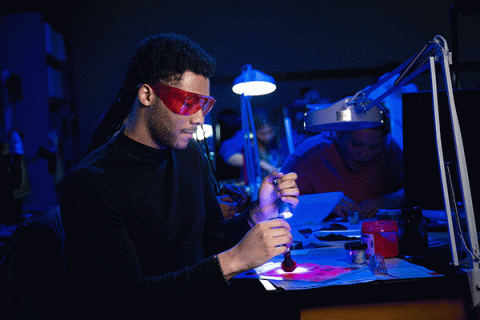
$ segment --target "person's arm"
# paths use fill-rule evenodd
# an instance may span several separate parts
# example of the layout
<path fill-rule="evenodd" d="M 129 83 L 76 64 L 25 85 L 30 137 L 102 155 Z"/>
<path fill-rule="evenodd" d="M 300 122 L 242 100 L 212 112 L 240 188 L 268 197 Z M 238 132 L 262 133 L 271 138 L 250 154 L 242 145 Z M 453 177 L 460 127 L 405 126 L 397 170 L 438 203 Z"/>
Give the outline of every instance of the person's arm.
<path fill-rule="evenodd" d="M 280 170 L 277 168 L 266 161 L 264 160 L 260 160 L 260 168 L 266 172 L 270 173 L 271 172 Z"/>
<path fill-rule="evenodd" d="M 244 155 L 241 153 L 236 153 L 231 156 L 230 157 L 227 162 L 231 165 L 233 166 L 242 167 L 244 164 Z M 262 159 L 261 159 L 259 163 L 260 163 L 260 168 L 265 171 L 269 173 L 273 171 L 278 170 L 278 168 L 277 168 L 266 161 Z"/>
<path fill-rule="evenodd" d="M 358 205 L 359 209 L 359 212 L 362 217 L 372 217 L 381 209 L 399 209 L 404 205 L 405 201 L 404 189 L 403 188 L 393 193 L 387 194 L 380 198 L 376 199 L 368 199 L 364 201 Z"/>
<path fill-rule="evenodd" d="M 244 157 L 242 153 L 234 153 L 228 158 L 227 163 L 233 166 L 240 167 L 242 167 L 244 164 Z"/>
<path fill-rule="evenodd" d="M 354 211 L 359 211 L 359 209 L 356 203 L 351 199 L 346 196 L 343 196 L 339 203 L 334 207 L 333 213 L 338 216 L 343 218 L 347 218 L 349 212 Z"/>

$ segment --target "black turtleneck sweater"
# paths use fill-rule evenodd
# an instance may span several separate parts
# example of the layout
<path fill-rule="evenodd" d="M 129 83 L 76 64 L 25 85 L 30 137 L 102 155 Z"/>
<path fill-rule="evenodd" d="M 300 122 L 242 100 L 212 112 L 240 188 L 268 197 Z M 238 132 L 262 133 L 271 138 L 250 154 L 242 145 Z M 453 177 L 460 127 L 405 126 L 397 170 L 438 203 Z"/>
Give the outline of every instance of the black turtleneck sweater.
<path fill-rule="evenodd" d="M 120 315 L 158 312 L 176 306 L 187 306 L 196 301 L 208 301 L 205 297 L 228 292 L 228 285 L 217 262 L 213 255 L 234 246 L 250 228 L 246 220 L 247 211 L 229 220 L 224 219 L 210 181 L 208 161 L 193 140 L 185 150 L 160 150 L 148 147 L 133 140 L 120 133 L 108 143 L 90 154 L 79 163 L 63 182 L 60 194 L 60 206 L 65 232 L 66 275 L 69 289 L 68 298 L 73 308 L 90 315 L 99 315 L 99 311 L 105 311 L 105 315 L 112 316 L 113 310 Z"/>

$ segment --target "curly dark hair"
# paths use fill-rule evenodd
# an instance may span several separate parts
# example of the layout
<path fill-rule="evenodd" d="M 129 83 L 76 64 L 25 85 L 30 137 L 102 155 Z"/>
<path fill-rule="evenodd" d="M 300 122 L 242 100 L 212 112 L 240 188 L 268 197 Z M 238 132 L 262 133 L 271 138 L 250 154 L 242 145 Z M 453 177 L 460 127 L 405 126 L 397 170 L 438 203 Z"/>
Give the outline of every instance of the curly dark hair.
<path fill-rule="evenodd" d="M 125 78 L 125 82 L 135 88 L 139 83 L 150 83 L 160 81 L 168 82 L 181 79 L 178 77 L 188 70 L 196 74 L 202 75 L 208 78 L 212 75 L 215 70 L 215 60 L 208 54 L 197 44 L 185 36 L 171 34 L 161 34 L 146 38 L 140 42 L 131 61 L 128 66 Z"/>
<path fill-rule="evenodd" d="M 88 152 L 92 151 L 104 144 L 120 129 L 129 113 L 137 94 L 139 84 L 159 82 L 168 83 L 180 80 L 183 73 L 189 71 L 210 78 L 213 74 L 216 67 L 215 59 L 206 52 L 201 47 L 186 36 L 170 33 L 163 33 L 145 38 L 139 43 L 132 58 L 128 64 L 124 79 L 123 84 L 114 102 L 103 115 L 94 133 Z"/>

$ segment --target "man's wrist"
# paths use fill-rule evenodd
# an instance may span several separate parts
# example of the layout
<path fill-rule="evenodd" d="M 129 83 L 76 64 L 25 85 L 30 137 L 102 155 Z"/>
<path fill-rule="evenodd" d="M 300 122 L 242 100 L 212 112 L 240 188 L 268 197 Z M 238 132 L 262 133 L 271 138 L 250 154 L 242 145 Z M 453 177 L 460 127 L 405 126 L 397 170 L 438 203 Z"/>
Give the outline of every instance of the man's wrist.
<path fill-rule="evenodd" d="M 227 278 L 224 271 L 218 255 L 216 255 L 215 254 L 214 259 L 218 266 L 220 270 L 220 271 L 222 274 L 224 282 L 227 282 L 225 283 L 230 284 L 230 276 L 228 280 Z"/>
<path fill-rule="evenodd" d="M 236 275 L 246 270 L 238 260 L 237 262 L 236 255 L 233 249 L 229 250 L 216 255 L 216 259 L 223 274 L 224 278 L 227 282 Z"/>

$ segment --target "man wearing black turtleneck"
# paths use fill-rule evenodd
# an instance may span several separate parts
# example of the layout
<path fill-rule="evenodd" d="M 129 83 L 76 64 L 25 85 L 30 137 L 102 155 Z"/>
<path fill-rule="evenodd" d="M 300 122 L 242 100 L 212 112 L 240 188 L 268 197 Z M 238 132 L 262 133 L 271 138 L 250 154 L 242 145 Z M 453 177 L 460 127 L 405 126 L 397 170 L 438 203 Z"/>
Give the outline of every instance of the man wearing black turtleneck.
<path fill-rule="evenodd" d="M 113 317 L 130 318 L 160 318 L 173 311 L 191 315 L 208 311 L 212 317 L 218 304 L 215 299 L 229 295 L 229 280 L 237 274 L 261 265 L 277 255 L 284 253 L 292 240 L 288 223 L 281 219 L 272 219 L 278 215 L 277 198 L 290 203 L 295 207 L 298 203 L 298 189 L 295 182 L 296 174 L 272 173 L 262 181 L 257 201 L 246 211 L 228 220 L 224 219 L 215 193 L 211 185 L 207 160 L 192 138 L 197 126 L 202 124 L 215 101 L 209 94 L 209 79 L 214 69 L 214 60 L 197 45 L 187 38 L 172 34 L 161 34 L 143 40 L 138 47 L 128 67 L 123 86 L 117 100 L 107 112 L 104 126 L 119 131 L 113 138 L 79 162 L 62 184 L 60 206 L 65 232 L 65 271 L 69 289 L 66 296 L 72 311 L 91 318 Z"/>

